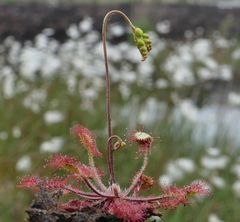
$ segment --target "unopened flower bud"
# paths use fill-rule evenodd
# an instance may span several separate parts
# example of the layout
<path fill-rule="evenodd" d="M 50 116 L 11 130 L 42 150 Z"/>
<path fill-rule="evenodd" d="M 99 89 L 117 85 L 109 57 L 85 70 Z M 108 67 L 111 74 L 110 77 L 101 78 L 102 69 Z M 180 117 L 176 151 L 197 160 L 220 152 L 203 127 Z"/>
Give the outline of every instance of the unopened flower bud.
<path fill-rule="evenodd" d="M 134 31 L 134 33 L 137 38 L 141 38 L 143 34 L 143 30 L 139 28 L 135 28 Z"/>
<path fill-rule="evenodd" d="M 145 175 L 143 175 L 140 177 L 141 189 L 143 190 L 148 189 L 153 186 L 154 182 L 153 178 Z"/>
<path fill-rule="evenodd" d="M 143 33 L 142 36 L 144 39 L 149 39 L 149 35 L 147 33 Z"/>
<path fill-rule="evenodd" d="M 134 28 L 133 31 L 134 40 L 136 45 L 142 56 L 142 61 L 144 61 L 147 57 L 149 52 L 152 48 L 152 44 L 150 39 L 149 38 L 148 34 L 144 33 L 142 29 L 138 28 Z"/>
<path fill-rule="evenodd" d="M 140 48 L 144 46 L 145 44 L 145 42 L 141 39 L 137 39 L 136 42 L 138 48 Z"/>
<path fill-rule="evenodd" d="M 113 149 L 116 150 L 117 150 L 124 147 L 126 144 L 124 141 L 120 140 L 119 140 L 114 144 Z"/>
<path fill-rule="evenodd" d="M 148 50 L 146 46 L 144 46 L 140 48 L 140 52 L 142 56 L 142 61 L 144 61 L 147 57 L 148 54 Z"/>
<path fill-rule="evenodd" d="M 142 55 L 147 55 L 148 51 L 146 47 L 144 46 L 140 48 L 140 51 Z"/>
<path fill-rule="evenodd" d="M 150 45 L 151 44 L 151 40 L 148 38 L 149 39 L 144 39 L 144 43 L 147 45 Z"/>

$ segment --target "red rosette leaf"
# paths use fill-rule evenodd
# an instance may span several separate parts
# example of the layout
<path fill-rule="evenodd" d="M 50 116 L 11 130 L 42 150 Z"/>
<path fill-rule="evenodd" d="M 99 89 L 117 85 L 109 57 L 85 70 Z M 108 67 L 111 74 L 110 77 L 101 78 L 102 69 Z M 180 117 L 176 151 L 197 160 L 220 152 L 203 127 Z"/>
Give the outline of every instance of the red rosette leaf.
<path fill-rule="evenodd" d="M 98 149 L 96 145 L 96 138 L 94 134 L 91 131 L 84 127 L 80 125 L 75 125 L 71 130 L 72 133 L 76 135 L 79 139 L 81 144 L 94 156 L 97 157 L 101 157 L 102 155 L 102 154 Z"/>
<path fill-rule="evenodd" d="M 58 170 L 56 169 L 67 167 L 69 165 L 75 164 L 77 162 L 76 158 L 67 156 L 67 155 L 58 154 L 54 154 L 47 162 L 47 165 L 54 169 L 54 170 Z"/>
<path fill-rule="evenodd" d="M 87 207 L 91 207 L 93 204 L 93 202 L 91 201 L 86 200 L 84 201 L 76 200 L 72 200 L 68 202 L 60 205 L 60 208 L 66 211 L 71 212 L 79 211 L 80 210 Z"/>
<path fill-rule="evenodd" d="M 194 195 L 198 195 L 205 196 L 210 194 L 211 190 L 210 188 L 205 182 L 201 181 L 195 181 L 193 182 L 189 185 L 184 187 L 185 192 L 190 196 Z"/>
<path fill-rule="evenodd" d="M 147 213 L 150 208 L 151 210 L 151 204 L 142 202 L 134 202 L 120 199 L 116 199 L 110 203 L 107 209 L 107 212 L 115 216 L 124 220 L 125 221 L 129 221 L 134 222 L 143 221 L 148 218 L 146 218 L 146 211 Z"/>
<path fill-rule="evenodd" d="M 21 179 L 18 185 L 16 185 L 20 188 L 36 188 L 41 182 L 42 181 L 39 177 L 35 176 L 26 176 L 28 177 L 21 178 Z"/>
<path fill-rule="evenodd" d="M 188 201 L 186 197 L 186 191 L 182 188 L 180 188 L 174 185 L 167 187 L 164 190 L 164 196 L 168 196 L 170 198 L 164 198 L 163 200 L 159 201 L 159 206 L 166 209 L 172 209 L 176 208 L 180 205 L 182 204 L 184 205 L 188 204 Z"/>
<path fill-rule="evenodd" d="M 64 189 L 65 185 L 66 187 L 67 180 L 65 179 L 60 178 L 56 177 L 57 178 L 53 178 L 47 179 L 42 182 L 42 186 L 48 190 L 63 189 Z"/>
<path fill-rule="evenodd" d="M 88 166 L 84 164 L 79 163 L 77 164 L 76 165 L 76 166 L 78 170 L 79 175 L 83 177 L 89 178 L 93 178 L 94 176 L 94 171 L 93 167 Z M 104 174 L 104 172 L 97 168 L 95 168 L 99 176 L 103 176 Z"/>

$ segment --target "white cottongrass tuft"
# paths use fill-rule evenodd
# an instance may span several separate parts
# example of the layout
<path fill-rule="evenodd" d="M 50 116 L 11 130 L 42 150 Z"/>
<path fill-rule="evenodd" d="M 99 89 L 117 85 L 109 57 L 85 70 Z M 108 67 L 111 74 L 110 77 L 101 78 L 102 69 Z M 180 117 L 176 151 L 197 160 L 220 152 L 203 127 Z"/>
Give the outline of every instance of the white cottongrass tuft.
<path fill-rule="evenodd" d="M 80 36 L 79 30 L 77 26 L 78 25 L 72 24 L 67 30 L 66 32 L 69 37 L 73 39 L 78 39 Z"/>
<path fill-rule="evenodd" d="M 209 156 L 214 156 L 215 157 L 220 155 L 220 149 L 215 147 L 210 147 L 206 149 L 206 153 L 207 152 Z"/>
<path fill-rule="evenodd" d="M 15 81 L 16 77 L 13 73 L 9 73 L 8 77 L 7 77 L 4 79 L 3 90 L 4 97 L 7 99 L 13 98 L 15 95 Z"/>
<path fill-rule="evenodd" d="M 224 222 L 224 221 L 220 219 L 217 215 L 212 213 L 212 214 L 209 215 L 208 222 Z"/>
<path fill-rule="evenodd" d="M 27 155 L 22 156 L 17 162 L 16 165 L 16 170 L 19 171 L 26 171 L 30 170 L 31 166 L 32 166 L 32 162 L 30 157 Z"/>
<path fill-rule="evenodd" d="M 224 169 L 227 165 L 229 161 L 229 157 L 225 156 L 213 157 L 205 156 L 201 158 L 201 162 L 202 166 L 210 170 Z"/>
<path fill-rule="evenodd" d="M 42 143 L 40 146 L 40 152 L 46 152 L 55 153 L 61 150 L 62 147 L 64 143 L 64 141 L 62 137 L 55 137 L 51 139 Z"/>
<path fill-rule="evenodd" d="M 20 61 L 20 72 L 23 77 L 30 80 L 35 80 L 36 76 L 36 73 L 41 70 L 43 63 L 45 55 L 42 51 L 37 48 L 32 47 L 30 46 L 26 46 L 26 47 L 22 49 L 19 59 Z"/>
<path fill-rule="evenodd" d="M 240 198 L 240 180 L 238 180 L 234 182 L 232 186 L 232 188 L 236 196 Z"/>
<path fill-rule="evenodd" d="M 23 103 L 24 107 L 29 109 L 33 111 L 35 113 L 39 113 L 41 108 L 41 105 L 45 102 L 47 95 L 46 91 L 39 89 L 35 89 L 27 95 L 23 101 Z"/>
<path fill-rule="evenodd" d="M 20 127 L 16 126 L 14 128 L 13 126 L 12 133 L 12 134 L 14 138 L 18 138 L 21 137 L 21 131 Z"/>
<path fill-rule="evenodd" d="M 169 82 L 167 80 L 163 79 L 158 79 L 156 82 L 156 87 L 159 89 L 161 89 L 169 87 Z"/>
<path fill-rule="evenodd" d="M 196 167 L 195 168 L 195 164 L 194 161 L 188 158 L 180 158 L 176 160 L 176 165 L 180 167 L 181 169 L 187 173 L 192 173 L 194 172 Z"/>
<path fill-rule="evenodd" d="M 182 100 L 180 104 L 179 102 L 179 108 L 180 112 L 184 118 L 185 118 L 191 122 L 196 122 L 199 116 L 199 111 L 198 109 L 191 100 L 184 100 L 183 102 Z"/>
<path fill-rule="evenodd" d="M 235 105 L 239 106 L 240 104 L 240 94 L 234 92 L 230 92 L 228 95 L 228 100 L 231 105 Z"/>
<path fill-rule="evenodd" d="M 161 217 L 157 216 L 152 216 L 148 219 L 152 222 L 161 222 L 162 221 Z M 148 221 L 148 220 L 147 219 L 147 221 Z"/>
<path fill-rule="evenodd" d="M 79 24 L 79 27 L 80 31 L 84 32 L 88 32 L 91 31 L 93 24 L 93 19 L 89 17 L 85 17 Z"/>
<path fill-rule="evenodd" d="M 173 182 L 172 178 L 168 175 L 166 174 L 162 175 L 159 177 L 159 185 L 164 188 L 165 187 L 166 187 L 170 186 Z"/>
<path fill-rule="evenodd" d="M 60 111 L 54 110 L 49 110 L 51 111 L 47 111 L 44 115 L 44 119 L 45 123 L 49 125 L 62 122 L 64 120 L 64 116 Z"/>
<path fill-rule="evenodd" d="M 165 34 L 169 33 L 171 29 L 171 25 L 170 21 L 166 20 L 159 22 L 156 24 L 156 30 L 161 34 Z"/>
<path fill-rule="evenodd" d="M 238 48 L 234 50 L 232 54 L 232 58 L 235 60 L 239 60 L 240 58 L 240 48 Z"/>
<path fill-rule="evenodd" d="M 240 180 L 240 164 L 239 163 L 234 165 L 233 165 L 231 170 Z"/>
<path fill-rule="evenodd" d="M 149 97 L 146 101 L 143 107 L 141 107 L 141 110 L 139 114 L 139 122 L 144 125 L 146 125 L 146 126 L 154 123 L 157 119 L 159 120 L 163 118 L 166 111 L 166 104 L 163 103 L 158 101 L 157 99 L 153 97 Z"/>
<path fill-rule="evenodd" d="M 194 172 L 196 168 L 195 164 L 193 161 L 193 160 L 186 158 L 180 158 L 169 162 L 166 167 L 165 174 L 159 177 L 159 185 L 163 187 L 171 185 L 174 181 L 183 179 L 186 174 L 189 174 Z"/>
<path fill-rule="evenodd" d="M 8 139 L 8 133 L 4 131 L 1 131 L 0 134 L 0 140 L 4 140 Z"/>
<path fill-rule="evenodd" d="M 203 61 L 207 59 L 206 58 L 212 53 L 212 45 L 209 39 L 198 39 L 196 40 L 195 40 L 192 47 L 193 53 L 197 60 L 198 59 L 199 61 Z"/>
<path fill-rule="evenodd" d="M 115 37 L 119 37 L 123 35 L 124 35 L 125 31 L 124 27 L 121 25 L 112 25 L 114 26 L 110 26 L 109 33 L 111 35 Z"/>
<path fill-rule="evenodd" d="M 233 76 L 232 69 L 229 65 L 221 65 L 219 68 L 219 76 L 222 80 L 229 81 L 231 80 Z"/>
<path fill-rule="evenodd" d="M 184 173 L 182 169 L 173 161 L 171 161 L 171 162 L 167 164 L 166 171 L 167 175 L 168 175 L 174 180 L 179 180 L 183 179 L 184 175 Z"/>
<path fill-rule="evenodd" d="M 225 181 L 222 177 L 213 175 L 213 176 L 210 177 L 210 182 L 216 187 L 220 189 L 224 188 L 226 185 Z"/>

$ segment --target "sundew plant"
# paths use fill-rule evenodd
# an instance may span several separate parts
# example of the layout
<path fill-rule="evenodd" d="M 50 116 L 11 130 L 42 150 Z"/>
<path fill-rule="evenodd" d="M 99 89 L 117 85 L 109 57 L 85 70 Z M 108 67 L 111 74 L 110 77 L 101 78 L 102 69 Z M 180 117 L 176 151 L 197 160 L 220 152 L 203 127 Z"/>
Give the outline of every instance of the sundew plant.
<path fill-rule="evenodd" d="M 90 130 L 79 124 L 75 126 L 71 129 L 71 133 L 75 135 L 81 144 L 87 151 L 89 163 L 88 165 L 83 164 L 75 157 L 59 154 L 55 154 L 47 160 L 47 166 L 51 167 L 55 171 L 60 169 L 66 171 L 65 176 L 49 178 L 41 178 L 37 176 L 30 176 L 22 178 L 18 187 L 29 188 L 38 193 L 44 191 L 56 193 L 59 198 L 66 195 L 73 194 L 78 198 L 62 201 L 52 207 L 53 209 L 68 212 L 75 212 L 83 210 L 90 207 L 98 209 L 103 213 L 108 215 L 112 215 L 124 221 L 135 222 L 142 222 L 153 216 L 161 216 L 161 209 L 171 209 L 176 208 L 180 205 L 185 205 L 189 203 L 192 196 L 199 195 L 209 195 L 209 188 L 203 181 L 195 181 L 190 184 L 183 187 L 179 187 L 172 185 L 163 188 L 162 192 L 157 196 L 142 196 L 140 192 L 150 189 L 154 182 L 152 178 L 144 174 L 144 172 L 148 164 L 148 159 L 154 139 L 150 134 L 140 130 L 133 131 L 128 134 L 127 140 L 123 139 L 119 136 L 113 133 L 111 121 L 110 84 L 106 39 L 107 27 L 110 17 L 114 15 L 119 15 L 123 17 L 131 27 L 134 41 L 142 57 L 142 61 L 147 59 L 148 54 L 151 50 L 152 44 L 147 33 L 143 32 L 140 28 L 134 26 L 127 16 L 122 11 L 113 10 L 106 14 L 103 22 L 102 35 L 106 74 L 106 106 L 108 133 L 107 143 L 107 162 L 109 173 L 108 185 L 103 183 L 102 176 L 106 173 L 95 166 L 94 158 L 101 158 L 103 155 L 97 147 L 96 137 Z M 143 163 L 141 167 L 129 181 L 129 187 L 123 189 L 115 179 L 114 160 L 113 155 L 119 152 L 126 152 L 125 147 L 128 143 L 132 144 L 135 143 L 138 148 L 136 154 L 143 157 Z"/>

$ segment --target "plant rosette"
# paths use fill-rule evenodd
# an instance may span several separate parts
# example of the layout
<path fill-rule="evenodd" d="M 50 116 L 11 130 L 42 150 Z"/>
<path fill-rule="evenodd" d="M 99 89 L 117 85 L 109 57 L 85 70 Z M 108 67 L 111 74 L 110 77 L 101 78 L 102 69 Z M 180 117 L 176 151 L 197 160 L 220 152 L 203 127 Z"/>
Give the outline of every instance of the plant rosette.
<path fill-rule="evenodd" d="M 208 187 L 203 181 L 195 181 L 190 184 L 183 187 L 179 187 L 172 185 L 163 189 L 159 195 L 155 196 L 142 196 L 140 192 L 150 189 L 154 183 L 154 179 L 144 174 L 148 161 L 152 145 L 154 141 L 153 137 L 148 133 L 141 131 L 132 131 L 129 136 L 127 141 L 112 133 L 110 97 L 110 83 L 106 39 L 108 21 L 112 15 L 120 15 L 125 19 L 131 28 L 134 40 L 138 49 L 141 54 L 143 62 L 147 58 L 152 46 L 150 38 L 142 29 L 135 27 L 129 19 L 123 12 L 116 10 L 112 10 L 106 14 L 103 21 L 102 34 L 106 74 L 106 106 L 108 133 L 107 144 L 107 162 L 109 174 L 108 185 L 104 184 L 102 177 L 106 173 L 95 166 L 94 158 L 101 158 L 103 155 L 98 148 L 95 135 L 88 129 L 81 125 L 74 126 L 71 130 L 80 143 L 87 151 L 89 161 L 88 165 L 82 163 L 75 157 L 60 154 L 56 154 L 49 158 L 46 165 L 54 170 L 54 173 L 59 170 L 65 171 L 65 176 L 60 177 L 44 178 L 36 176 L 30 176 L 22 178 L 18 186 L 24 188 L 32 189 L 36 194 L 36 198 L 27 212 L 29 221 L 33 222 L 82 221 L 113 221 L 136 222 L 143 222 L 153 217 L 161 217 L 161 209 L 174 209 L 181 205 L 185 205 L 189 204 L 189 199 L 197 195 L 205 196 L 210 192 Z M 124 149 L 128 142 L 135 143 L 138 148 L 138 154 L 143 157 L 143 162 L 141 167 L 130 181 L 128 188 L 122 188 L 115 178 L 114 159 L 112 155 Z M 74 199 L 69 198 L 75 195 Z"/>

